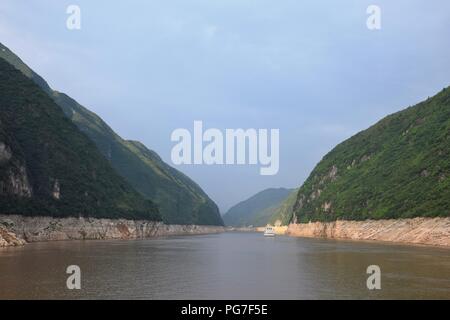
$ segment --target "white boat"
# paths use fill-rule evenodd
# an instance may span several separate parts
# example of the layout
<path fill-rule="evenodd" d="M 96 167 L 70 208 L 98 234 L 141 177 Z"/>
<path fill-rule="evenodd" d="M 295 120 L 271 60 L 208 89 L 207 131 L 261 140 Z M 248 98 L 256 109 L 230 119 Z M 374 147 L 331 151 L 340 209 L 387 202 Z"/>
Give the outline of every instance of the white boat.
<path fill-rule="evenodd" d="M 275 236 L 275 231 L 273 227 L 268 226 L 265 228 L 264 235 L 265 236 L 273 236 L 271 237 Z"/>

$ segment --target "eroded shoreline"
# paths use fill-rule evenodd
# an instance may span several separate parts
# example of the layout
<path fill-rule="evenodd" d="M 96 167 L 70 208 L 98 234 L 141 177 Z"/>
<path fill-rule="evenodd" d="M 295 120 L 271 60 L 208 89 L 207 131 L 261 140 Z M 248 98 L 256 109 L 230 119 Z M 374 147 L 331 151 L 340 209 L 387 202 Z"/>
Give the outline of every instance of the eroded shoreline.
<path fill-rule="evenodd" d="M 112 219 L 80 218 L 71 217 L 67 218 L 41 217 L 29 217 L 17 215 L 0 215 L 0 247 L 13 246 L 18 246 L 30 242 L 49 241 L 72 240 L 128 240 L 153 238 L 165 236 L 191 235 L 217 233 L 224 232 L 226 228 L 219 226 L 193 225 L 167 225 L 161 222 L 141 220 Z"/>
<path fill-rule="evenodd" d="M 23 245 L 29 242 L 71 240 L 121 240 L 148 239 L 166 236 L 210 234 L 230 231 L 228 227 L 216 226 L 194 225 L 166 225 L 160 222 L 142 220 L 77 218 L 29 217 L 17 215 L 0 215 L 0 247 L 15 246 Z M 342 220 L 331 222 L 313 222 L 301 224 L 291 224 L 286 227 L 278 227 L 277 233 L 295 237 L 323 238 L 362 241 L 379 241 L 393 243 L 437 246 L 450 248 L 450 218 L 414 218 L 410 219 L 349 221 Z M 263 231 L 264 228 L 250 228 L 254 231 Z M 238 227 L 236 231 L 241 231 Z"/>
<path fill-rule="evenodd" d="M 414 218 L 410 219 L 374 220 L 356 221 L 345 221 L 345 220 L 330 222 L 313 222 L 301 224 L 290 224 L 287 229 L 285 234 L 289 236 L 299 237 L 322 238 L 349 240 L 367 240 L 380 241 L 394 243 L 424 245 L 438 246 L 450 248 L 450 218 Z"/>

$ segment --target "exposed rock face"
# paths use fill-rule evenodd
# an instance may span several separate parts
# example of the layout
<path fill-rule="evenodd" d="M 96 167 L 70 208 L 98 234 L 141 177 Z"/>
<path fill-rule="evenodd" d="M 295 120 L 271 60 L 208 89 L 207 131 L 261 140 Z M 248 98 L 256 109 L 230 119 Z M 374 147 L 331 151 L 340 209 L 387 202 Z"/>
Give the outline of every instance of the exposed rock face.
<path fill-rule="evenodd" d="M 313 222 L 301 224 L 290 224 L 286 232 L 286 235 L 302 237 L 317 237 L 341 239 L 386 241 L 404 243 L 433 245 L 450 247 L 450 218 L 415 218 L 413 219 L 379 220 L 353 221 L 347 221 L 341 220 L 333 222 Z"/>
<path fill-rule="evenodd" d="M 60 198 L 60 188 L 59 181 L 57 180 L 55 180 L 54 186 L 52 194 L 53 198 L 57 199 L 58 201 Z"/>
<path fill-rule="evenodd" d="M 9 234 L 15 234 L 17 239 L 28 242 L 66 240 L 94 240 L 99 239 L 103 240 L 112 239 L 140 239 L 173 235 L 180 235 L 217 233 L 225 231 L 224 227 L 216 226 L 184 225 L 166 225 L 160 222 L 140 220 L 110 219 L 82 218 L 63 218 L 41 217 L 29 217 L 17 215 L 0 215 L 0 225 L 6 226 L 2 229 Z M 0 233 L 0 243 L 2 238 L 2 233 Z"/>
<path fill-rule="evenodd" d="M 17 237 L 13 232 L 9 232 L 5 227 L 0 226 L 0 247 L 15 246 L 19 246 L 25 244 L 24 240 Z"/>
<path fill-rule="evenodd" d="M 26 168 L 17 162 L 16 165 L 18 166 L 13 166 L 7 170 L 6 177 L 3 181 L 0 181 L 0 194 L 13 194 L 17 196 L 24 197 L 30 197 L 32 193 L 32 189 L 29 183 Z M 0 165 L 6 165 L 11 159 L 13 155 L 10 147 L 3 142 L 0 141 Z"/>
<path fill-rule="evenodd" d="M 0 142 L 0 164 L 7 162 L 11 159 L 12 155 L 10 148 L 2 142 Z"/>
<path fill-rule="evenodd" d="M 21 166 L 16 174 L 11 171 L 9 178 L 10 178 L 10 185 L 9 190 L 10 188 L 10 193 L 21 197 L 31 197 L 32 193 L 32 189 L 28 180 L 26 169 L 24 166 Z"/>

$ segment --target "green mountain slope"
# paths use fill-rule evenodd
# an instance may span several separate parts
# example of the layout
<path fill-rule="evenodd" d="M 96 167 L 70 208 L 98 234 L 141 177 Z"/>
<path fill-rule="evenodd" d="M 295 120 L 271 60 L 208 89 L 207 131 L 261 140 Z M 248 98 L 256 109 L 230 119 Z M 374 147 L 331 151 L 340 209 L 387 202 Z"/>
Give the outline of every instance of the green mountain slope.
<path fill-rule="evenodd" d="M 16 55 L 0 43 L 0 57 L 5 59 L 33 80 L 46 91 L 63 110 L 67 117 L 71 119 L 97 146 L 100 151 L 109 161 L 115 170 L 131 185 L 146 198 L 154 201 L 157 205 L 165 223 L 172 224 L 224 225 L 217 206 L 196 183 L 184 174 L 165 163 L 155 152 L 148 149 L 142 144 L 138 142 L 124 140 L 118 135 L 99 117 L 94 113 L 90 111 L 65 94 L 52 90 L 43 79 L 22 62 Z"/>
<path fill-rule="evenodd" d="M 277 206 L 271 215 L 268 221 L 269 225 L 288 225 L 292 219 L 294 206 L 296 202 L 297 197 L 298 189 L 295 189 Z"/>
<path fill-rule="evenodd" d="M 229 226 L 265 226 L 269 221 L 283 201 L 287 198 L 292 191 L 291 189 L 279 188 L 269 188 L 258 193 L 248 199 L 241 202 L 229 209 L 223 217 L 225 224 Z"/>
<path fill-rule="evenodd" d="M 369 219 L 396 218 L 450 216 L 450 89 L 446 88 L 435 96 L 407 109 L 388 116 L 370 128 L 357 134 L 337 146 L 322 159 L 299 190 L 294 210 L 296 222 L 323 221 L 342 219 L 358 220 Z"/>
<path fill-rule="evenodd" d="M 151 201 L 147 200 L 134 190 L 123 178 L 118 175 L 89 139 L 66 117 L 60 107 L 34 82 L 4 60 L 0 58 L 0 206 L 2 214 L 45 215 L 58 216 L 84 216 L 112 218 L 139 218 L 153 220 L 160 220 L 157 208 Z"/>

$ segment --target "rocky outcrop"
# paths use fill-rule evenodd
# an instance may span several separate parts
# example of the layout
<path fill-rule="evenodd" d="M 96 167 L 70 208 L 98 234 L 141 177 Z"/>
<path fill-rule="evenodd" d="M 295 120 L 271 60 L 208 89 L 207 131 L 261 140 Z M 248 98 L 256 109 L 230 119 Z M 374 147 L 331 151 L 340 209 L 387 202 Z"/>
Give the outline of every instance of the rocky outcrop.
<path fill-rule="evenodd" d="M 8 193 L 21 197 L 25 197 L 29 198 L 32 194 L 32 188 L 29 182 L 27 172 L 25 166 L 21 166 L 16 170 L 11 170 L 9 177 L 9 184 L 6 185 Z"/>
<path fill-rule="evenodd" d="M 348 221 L 340 220 L 333 222 L 313 222 L 301 224 L 290 224 L 286 232 L 286 235 L 302 237 L 317 237 L 339 239 L 387 241 L 400 243 L 419 244 L 442 246 L 446 246 L 450 247 L 450 218 L 415 218 L 413 219 L 377 220 L 353 221 Z"/>
<path fill-rule="evenodd" d="M 32 194 L 32 189 L 30 184 L 28 178 L 27 172 L 25 166 L 21 165 L 19 161 L 15 160 L 13 165 L 8 168 L 8 169 L 2 174 L 6 176 L 0 176 L 0 195 L 7 194 L 12 194 L 16 196 L 23 197 L 30 197 Z M 3 167 L 10 162 L 13 156 L 12 152 L 10 147 L 3 142 L 0 141 L 0 165 Z"/>
<path fill-rule="evenodd" d="M 9 147 L 4 143 L 0 141 L 0 164 L 2 164 L 9 161 L 11 159 L 12 155 L 12 153 Z"/>
<path fill-rule="evenodd" d="M 25 240 L 18 238 L 16 234 L 12 232 L 10 232 L 5 228 L 1 226 L 0 227 L 0 247 L 15 246 L 19 246 L 25 244 Z"/>
<path fill-rule="evenodd" d="M 160 222 L 141 220 L 109 219 L 85 218 L 75 218 L 29 217 L 18 215 L 0 215 L 0 224 L 5 234 L 14 235 L 19 241 L 26 242 L 46 241 L 69 240 L 94 240 L 121 239 L 125 240 L 132 239 L 140 239 L 178 235 L 189 235 L 215 233 L 223 232 L 225 228 L 218 226 L 184 225 L 166 225 Z M 13 241 L 5 241 L 5 246 Z M 2 238 L 3 233 L 0 233 L 0 243 Z"/>
<path fill-rule="evenodd" d="M 8 169 L 6 173 L 6 177 L 0 181 L 0 195 L 12 195 L 26 198 L 30 198 L 32 194 L 32 188 L 29 182 L 25 166 L 21 166 L 17 168 L 12 168 Z"/>

